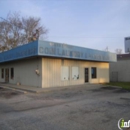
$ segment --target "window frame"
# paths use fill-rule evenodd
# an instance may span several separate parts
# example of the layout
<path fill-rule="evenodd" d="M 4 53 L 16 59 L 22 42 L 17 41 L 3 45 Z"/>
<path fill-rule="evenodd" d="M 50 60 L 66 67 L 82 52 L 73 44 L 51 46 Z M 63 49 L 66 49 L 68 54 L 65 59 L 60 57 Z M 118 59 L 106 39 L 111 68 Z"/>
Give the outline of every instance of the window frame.
<path fill-rule="evenodd" d="M 2 68 L 1 71 L 1 79 L 4 79 L 4 74 L 5 76 L 4 72 L 4 68 Z"/>
<path fill-rule="evenodd" d="M 12 68 L 14 67 L 10 68 L 10 79 L 12 79 L 13 81 L 14 77 L 14 68 Z"/>
<path fill-rule="evenodd" d="M 91 67 L 91 77 L 92 79 L 96 79 L 97 77 L 97 68 L 95 67 Z"/>
<path fill-rule="evenodd" d="M 61 66 L 61 79 L 62 81 L 66 81 L 70 80 L 69 73 L 70 73 L 70 69 L 69 66 Z"/>
<path fill-rule="evenodd" d="M 77 66 L 72 66 L 71 69 L 71 76 L 72 80 L 79 80 L 79 67 Z"/>

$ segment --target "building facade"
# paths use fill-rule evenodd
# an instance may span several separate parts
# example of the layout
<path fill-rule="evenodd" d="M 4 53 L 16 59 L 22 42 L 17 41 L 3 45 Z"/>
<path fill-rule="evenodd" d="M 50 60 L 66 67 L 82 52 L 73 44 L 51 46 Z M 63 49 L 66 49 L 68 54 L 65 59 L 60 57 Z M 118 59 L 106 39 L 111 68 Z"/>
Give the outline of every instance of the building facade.
<path fill-rule="evenodd" d="M 54 42 L 42 41 L 37 41 L 30 43 L 18 47 L 8 51 L 6 51 L 0 54 L 0 82 L 7 82 L 12 84 L 16 84 L 29 86 L 36 87 L 40 87 L 44 88 L 51 87 L 65 86 L 82 84 L 89 83 L 102 83 L 109 82 L 109 62 L 115 62 L 116 60 L 116 54 L 113 53 L 96 50 L 80 47 L 64 44 Z"/>
<path fill-rule="evenodd" d="M 110 63 L 110 81 L 116 82 L 120 81 L 118 82 L 130 82 L 130 75 L 129 77 L 130 73 L 130 37 L 125 37 L 124 40 L 125 50 L 125 54 L 117 54 L 117 62 Z"/>
<path fill-rule="evenodd" d="M 110 81 L 116 82 L 120 81 L 121 82 L 130 82 L 130 54 L 118 54 L 117 57 L 117 62 L 113 63 L 110 63 Z"/>
<path fill-rule="evenodd" d="M 125 53 L 130 53 L 130 37 L 126 37 L 125 40 Z"/>

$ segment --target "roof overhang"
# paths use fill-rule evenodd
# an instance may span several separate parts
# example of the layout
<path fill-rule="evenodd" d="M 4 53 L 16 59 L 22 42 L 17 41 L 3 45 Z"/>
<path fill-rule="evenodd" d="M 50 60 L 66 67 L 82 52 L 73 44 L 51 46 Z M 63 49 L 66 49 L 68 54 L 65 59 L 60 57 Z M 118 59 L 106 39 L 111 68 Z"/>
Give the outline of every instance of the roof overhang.
<path fill-rule="evenodd" d="M 117 61 L 117 57 L 115 53 L 108 52 L 104 51 L 102 51 L 86 48 L 76 46 L 65 44 L 53 42 L 45 41 L 36 41 L 20 46 L 17 47 L 8 51 L 7 51 L 0 53 L 0 63 L 17 60 L 27 58 L 37 56 L 50 57 L 63 58 L 72 59 L 83 60 L 92 61 L 109 62 L 115 62 Z"/>

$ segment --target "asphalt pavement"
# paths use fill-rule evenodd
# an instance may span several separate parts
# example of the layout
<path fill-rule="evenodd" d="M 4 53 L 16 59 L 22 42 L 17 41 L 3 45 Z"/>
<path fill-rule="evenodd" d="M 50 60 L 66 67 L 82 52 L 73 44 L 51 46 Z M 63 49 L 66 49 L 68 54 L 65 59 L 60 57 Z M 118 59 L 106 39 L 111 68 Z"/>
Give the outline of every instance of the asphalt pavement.
<path fill-rule="evenodd" d="M 52 91 L 40 93 L 22 93 L 14 90 L 10 90 L 5 88 L 0 88 L 0 130 L 118 130 L 117 124 L 119 119 L 123 118 L 126 120 L 130 120 L 130 92 L 117 87 L 106 86 L 100 85 L 80 85 L 74 87 L 66 88 L 59 90 Z"/>

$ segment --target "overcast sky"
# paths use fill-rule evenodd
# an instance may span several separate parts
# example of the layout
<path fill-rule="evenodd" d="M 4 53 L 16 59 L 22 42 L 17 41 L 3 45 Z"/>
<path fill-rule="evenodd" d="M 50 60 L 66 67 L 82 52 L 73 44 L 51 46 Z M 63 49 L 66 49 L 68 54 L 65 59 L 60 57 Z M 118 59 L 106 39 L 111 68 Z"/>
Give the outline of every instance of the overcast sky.
<path fill-rule="evenodd" d="M 0 0 L 0 16 L 4 18 L 5 18 L 9 11 L 13 12 L 17 11 L 21 12 L 21 15 L 26 16 L 30 16 L 41 17 L 42 19 L 42 24 L 48 28 L 49 32 L 46 40 L 69 44 L 79 46 L 96 49 L 103 50 L 107 47 L 109 48 L 109 51 L 115 52 L 115 49 L 119 48 L 124 50 L 124 37 L 130 36 L 130 0 Z"/>

